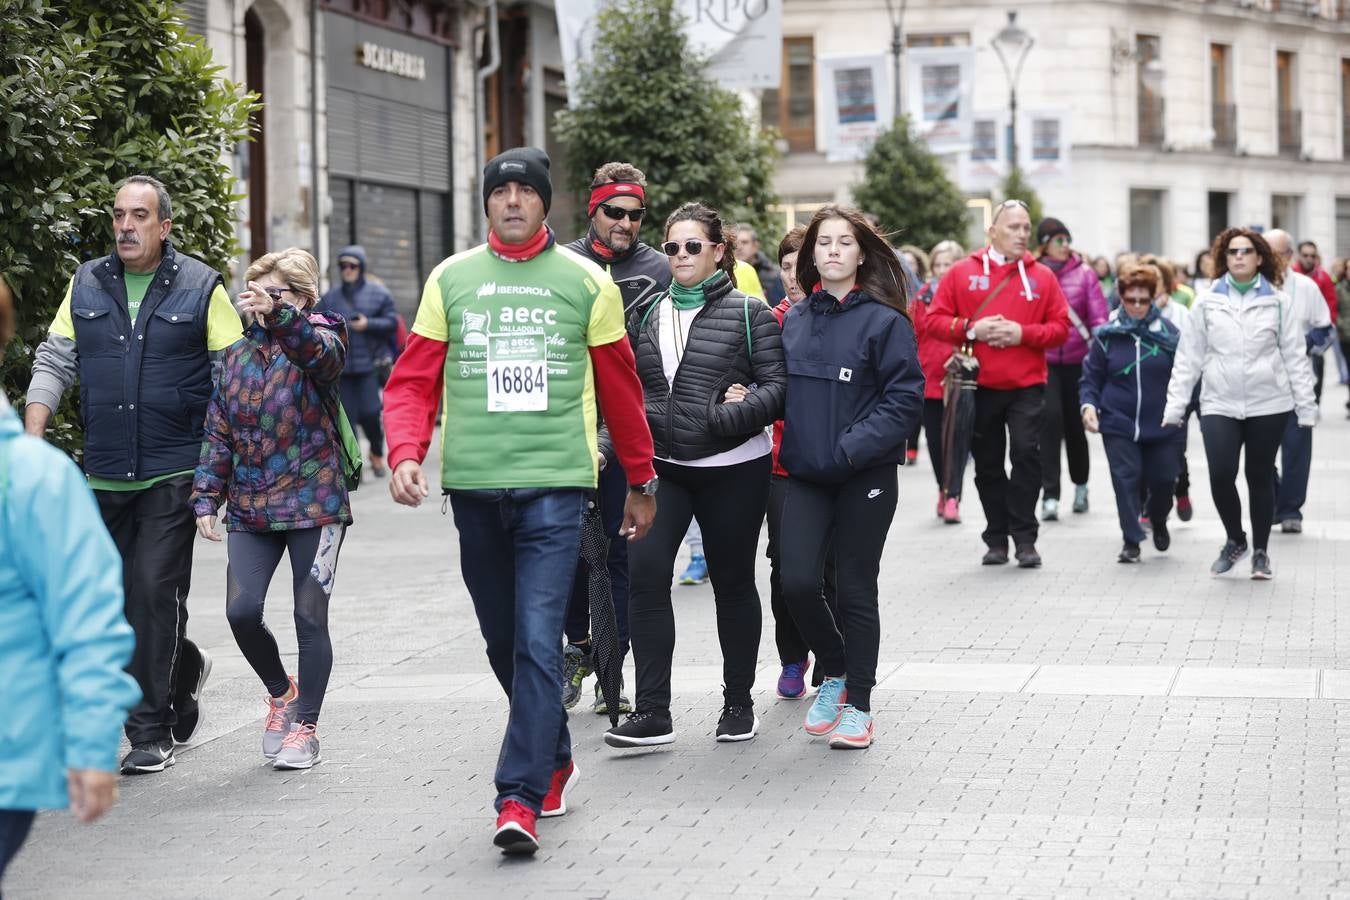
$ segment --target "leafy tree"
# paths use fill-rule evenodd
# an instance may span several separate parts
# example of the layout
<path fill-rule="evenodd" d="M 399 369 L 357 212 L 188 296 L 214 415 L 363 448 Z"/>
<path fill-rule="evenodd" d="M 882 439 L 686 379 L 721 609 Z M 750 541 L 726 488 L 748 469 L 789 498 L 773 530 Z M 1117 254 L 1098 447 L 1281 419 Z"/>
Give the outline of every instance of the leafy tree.
<path fill-rule="evenodd" d="M 895 243 L 908 243 L 926 249 L 945 239 L 954 239 L 964 243 L 967 230 L 967 210 L 964 193 L 949 178 L 940 159 L 910 133 L 908 117 L 901 117 L 874 141 L 865 159 L 863 180 L 853 189 L 854 202 L 862 209 L 876 216 L 884 233 L 891 234 Z"/>
<path fill-rule="evenodd" d="M 736 222 L 754 225 L 766 234 L 776 235 L 778 222 L 766 209 L 775 199 L 770 182 L 777 157 L 772 134 L 761 132 L 746 114 L 738 94 L 722 88 L 703 74 L 706 59 L 690 50 L 674 0 L 614 0 L 599 13 L 592 65 L 583 66 L 579 84 L 570 86 L 570 108 L 557 114 L 558 131 L 568 150 L 568 190 L 585 197 L 595 169 L 609 161 L 628 161 L 643 170 L 648 179 L 645 226 L 649 240 L 655 240 L 669 213 L 686 201 L 703 201 Z M 584 202 L 575 226 L 586 228 Z"/>
<path fill-rule="evenodd" d="M 1020 199 L 1028 205 L 1033 232 L 1044 216 L 1040 199 L 1025 177 L 1020 167 L 1013 166 L 1003 184 L 1003 194 L 1001 198 L 996 198 L 996 202 L 1007 199 Z"/>
<path fill-rule="evenodd" d="M 110 212 L 117 183 L 133 173 L 151 174 L 166 183 L 173 198 L 175 246 L 225 272 L 235 251 L 233 175 L 223 157 L 236 142 L 248 137 L 248 116 L 255 102 L 240 86 L 220 80 L 209 49 L 181 27 L 173 0 L 125 0 L 115 5 L 97 0 L 0 0 L 0 200 L 0 272 L 17 295 L 18 332 L 0 367 L 0 384 L 12 401 L 19 401 L 26 390 L 34 347 L 41 342 L 78 264 L 112 251 Z M 53 418 L 53 440 L 75 452 L 80 441 L 73 391 Z"/>

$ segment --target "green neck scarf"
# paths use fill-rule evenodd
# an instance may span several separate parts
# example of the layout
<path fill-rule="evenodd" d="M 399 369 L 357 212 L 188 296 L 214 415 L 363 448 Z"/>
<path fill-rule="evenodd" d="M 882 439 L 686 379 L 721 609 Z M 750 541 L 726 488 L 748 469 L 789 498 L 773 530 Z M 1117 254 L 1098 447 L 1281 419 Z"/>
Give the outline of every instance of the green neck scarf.
<path fill-rule="evenodd" d="M 1227 282 L 1241 294 L 1245 294 L 1255 286 L 1259 279 L 1259 273 L 1247 282 L 1239 282 L 1229 272 L 1226 276 Z"/>
<path fill-rule="evenodd" d="M 704 290 L 706 286 L 718 278 L 721 273 L 719 269 L 694 287 L 685 287 L 675 280 L 671 281 L 669 291 L 671 302 L 674 308 L 681 310 L 695 309 L 703 305 L 706 299 Z"/>

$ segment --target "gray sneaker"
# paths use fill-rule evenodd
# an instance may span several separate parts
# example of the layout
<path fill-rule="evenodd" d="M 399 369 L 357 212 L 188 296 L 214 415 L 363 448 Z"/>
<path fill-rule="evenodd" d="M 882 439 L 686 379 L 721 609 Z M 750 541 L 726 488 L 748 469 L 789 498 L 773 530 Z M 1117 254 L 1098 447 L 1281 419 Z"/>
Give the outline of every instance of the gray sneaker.
<path fill-rule="evenodd" d="M 595 697 L 593 705 L 593 713 L 600 715 L 607 715 L 609 711 L 598 678 L 595 687 Z M 619 713 L 624 714 L 630 713 L 634 710 L 631 701 L 624 691 L 622 679 L 620 685 L 620 694 L 618 706 Z"/>
<path fill-rule="evenodd" d="M 576 645 L 569 642 L 564 649 L 564 662 L 562 674 L 562 696 L 564 708 L 570 710 L 578 703 L 584 680 L 592 673 L 592 657 Z"/>
<path fill-rule="evenodd" d="M 265 700 L 268 710 L 262 740 L 262 753 L 268 759 L 275 759 L 280 751 L 286 737 L 295 721 L 298 702 L 298 688 L 295 696 L 288 704 L 277 698 L 266 696 Z M 295 681 L 292 677 L 291 684 L 295 687 Z"/>
<path fill-rule="evenodd" d="M 273 763 L 274 769 L 282 770 L 289 769 L 309 769 L 320 761 L 320 748 L 315 726 L 311 724 L 302 725 L 297 723 L 292 725 Z"/>

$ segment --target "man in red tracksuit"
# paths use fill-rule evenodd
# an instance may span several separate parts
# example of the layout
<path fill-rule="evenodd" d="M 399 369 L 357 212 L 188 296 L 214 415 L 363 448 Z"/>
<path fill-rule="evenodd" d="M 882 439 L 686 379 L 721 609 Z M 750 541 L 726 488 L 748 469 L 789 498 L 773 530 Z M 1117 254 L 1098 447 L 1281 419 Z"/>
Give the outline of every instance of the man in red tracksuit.
<path fill-rule="evenodd" d="M 1033 226 L 1025 203 L 1009 199 L 996 207 L 988 235 L 991 243 L 952 267 L 942 279 L 922 324 L 927 338 L 957 345 L 970 343 L 980 364 L 972 445 L 976 485 L 987 521 L 985 565 L 1007 564 L 1009 536 L 1015 544 L 1017 562 L 1022 569 L 1040 567 L 1041 559 L 1034 546 L 1038 533 L 1035 506 L 1041 482 L 1039 439 L 1047 375 L 1045 351 L 1063 344 L 1068 334 L 1067 304 L 1053 272 L 1026 251 Z M 1004 467 L 1005 449 L 1010 447 L 1011 479 Z"/>

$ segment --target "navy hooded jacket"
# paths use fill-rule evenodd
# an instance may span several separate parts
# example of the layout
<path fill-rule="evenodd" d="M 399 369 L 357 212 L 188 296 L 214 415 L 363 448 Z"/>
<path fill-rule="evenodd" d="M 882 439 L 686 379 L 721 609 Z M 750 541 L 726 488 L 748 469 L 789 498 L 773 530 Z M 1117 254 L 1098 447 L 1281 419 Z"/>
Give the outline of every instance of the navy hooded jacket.
<path fill-rule="evenodd" d="M 1117 309 L 1093 337 L 1083 367 L 1079 387 L 1080 405 L 1097 409 L 1100 434 L 1123 437 L 1136 442 L 1184 439 L 1186 430 L 1179 428 L 1163 428 L 1162 423 L 1179 331 L 1174 324 L 1161 316 L 1155 306 L 1144 320 L 1137 322 L 1126 320 L 1123 308 Z"/>
<path fill-rule="evenodd" d="M 856 289 L 840 301 L 824 290 L 793 306 L 784 317 L 782 339 L 789 377 L 780 461 L 792 477 L 826 484 L 843 483 L 856 472 L 886 464 L 901 464 L 906 441 L 921 413 L 924 383 L 913 326 L 904 314 Z"/>
<path fill-rule="evenodd" d="M 367 259 L 364 249 L 359 245 L 350 245 L 339 251 L 338 258 L 351 257 L 360 261 L 360 277 L 353 283 L 340 282 L 324 294 L 317 307 L 321 311 L 332 312 L 342 317 L 348 324 L 349 345 L 343 375 L 364 375 L 373 372 L 376 358 L 392 353 L 391 346 L 397 326 L 396 312 L 392 296 L 384 286 L 371 281 L 366 277 Z M 366 331 L 351 330 L 350 324 L 357 315 L 364 316 L 367 321 Z"/>

